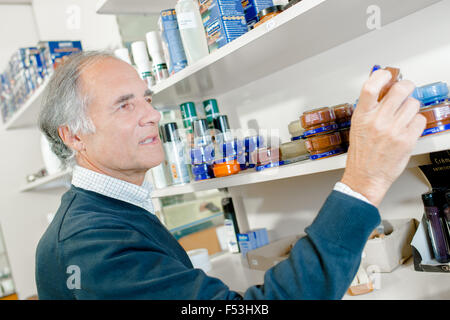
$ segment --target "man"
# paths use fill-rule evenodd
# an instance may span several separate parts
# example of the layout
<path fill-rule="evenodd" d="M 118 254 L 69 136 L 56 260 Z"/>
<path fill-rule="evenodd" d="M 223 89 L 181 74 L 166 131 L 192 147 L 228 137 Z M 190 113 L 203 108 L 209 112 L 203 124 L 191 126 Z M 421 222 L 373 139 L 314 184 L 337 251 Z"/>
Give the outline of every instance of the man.
<path fill-rule="evenodd" d="M 151 106 L 151 94 L 134 69 L 129 65 L 105 53 L 87 52 L 74 56 L 57 70 L 51 80 L 39 122 L 40 127 L 51 143 L 55 153 L 66 163 L 75 163 L 71 189 L 63 195 L 60 208 L 39 243 L 36 255 L 36 280 L 39 299 L 341 299 L 359 268 L 361 253 L 369 235 L 380 222 L 378 207 L 390 185 L 404 170 L 416 141 L 425 127 L 425 118 L 418 114 L 419 102 L 409 97 L 415 87 L 410 81 L 397 82 L 381 102 L 377 102 L 380 91 L 391 79 L 390 73 L 383 70 L 375 71 L 364 85 L 352 121 L 347 164 L 343 177 L 327 199 L 313 223 L 305 230 L 307 235 L 296 243 L 287 259 L 267 271 L 263 285 L 250 287 L 242 296 L 231 290 L 220 280 L 206 275 L 202 270 L 193 268 L 185 251 L 152 213 L 149 185 L 144 181 L 145 172 L 162 162 L 164 156 L 158 134 L 159 113 Z"/>

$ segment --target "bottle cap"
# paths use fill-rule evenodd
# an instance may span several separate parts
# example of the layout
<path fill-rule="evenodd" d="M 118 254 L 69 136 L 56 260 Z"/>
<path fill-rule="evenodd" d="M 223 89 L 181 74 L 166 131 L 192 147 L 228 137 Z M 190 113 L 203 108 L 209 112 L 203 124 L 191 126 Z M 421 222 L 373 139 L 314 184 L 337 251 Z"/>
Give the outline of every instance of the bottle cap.
<path fill-rule="evenodd" d="M 153 64 L 157 65 L 166 63 L 165 59 L 164 58 L 164 53 L 162 45 L 162 42 L 159 31 L 151 31 L 147 33 L 146 32 L 146 36 L 148 51 L 153 60 Z"/>
<path fill-rule="evenodd" d="M 425 207 L 433 207 L 437 206 L 437 205 L 435 197 L 435 193 L 431 192 L 423 194 L 422 195 L 422 200 Z"/>
<path fill-rule="evenodd" d="M 228 117 L 225 115 L 219 115 L 219 116 L 213 119 L 214 128 L 217 130 L 218 130 L 223 133 L 224 133 L 230 130 L 229 122 L 228 121 Z"/>
<path fill-rule="evenodd" d="M 209 135 L 209 130 L 207 124 L 206 119 L 198 119 L 193 122 L 194 137 L 201 137 Z"/>
<path fill-rule="evenodd" d="M 197 117 L 196 109 L 195 107 L 195 103 L 193 102 L 185 102 L 180 105 L 180 108 L 182 116 L 183 119 L 195 117 Z"/>
<path fill-rule="evenodd" d="M 126 48 L 119 48 L 114 51 L 114 55 L 120 59 L 130 64 L 130 65 L 132 64 L 131 61 L 128 49 Z"/>
<path fill-rule="evenodd" d="M 134 61 L 138 68 L 142 70 L 141 72 L 144 71 L 151 71 L 151 65 L 150 60 L 148 56 L 147 49 L 146 45 L 144 41 L 136 41 L 138 42 L 133 42 L 131 45 L 133 57 Z"/>
<path fill-rule="evenodd" d="M 212 142 L 212 140 L 207 123 L 206 119 L 198 119 L 193 121 L 192 128 L 193 126 L 194 142 L 195 146 L 199 146 L 208 144 Z"/>
<path fill-rule="evenodd" d="M 439 103 L 447 99 L 449 92 L 446 82 L 437 82 L 435 83 L 429 84 L 415 89 L 412 95 L 412 97 L 418 100 L 425 106 L 433 104 Z"/>
<path fill-rule="evenodd" d="M 180 139 L 179 132 L 178 134 L 177 127 L 177 123 L 173 122 L 169 123 L 163 124 L 162 129 L 163 142 L 170 142 L 179 141 Z"/>
<path fill-rule="evenodd" d="M 209 124 L 212 124 L 214 119 L 215 118 L 220 115 L 217 100 L 215 99 L 210 99 L 203 101 L 203 105 L 206 117 L 207 120 Z"/>

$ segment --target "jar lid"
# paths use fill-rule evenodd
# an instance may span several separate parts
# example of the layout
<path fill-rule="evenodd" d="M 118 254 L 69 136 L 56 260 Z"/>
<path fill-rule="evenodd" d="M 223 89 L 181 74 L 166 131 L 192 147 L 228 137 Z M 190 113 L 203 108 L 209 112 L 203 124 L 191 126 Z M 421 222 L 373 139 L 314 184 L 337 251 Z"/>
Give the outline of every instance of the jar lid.
<path fill-rule="evenodd" d="M 231 175 L 240 172 L 240 165 L 234 160 L 235 161 L 221 163 L 219 164 L 215 164 L 213 168 L 214 176 L 217 177 L 221 177 Z"/>
<path fill-rule="evenodd" d="M 338 122 L 341 121 L 349 120 L 352 116 L 353 112 L 353 107 L 351 104 L 347 103 L 343 104 L 342 104 L 331 107 L 335 114 L 337 123 Z"/>
<path fill-rule="evenodd" d="M 329 134 L 321 135 L 308 138 L 305 142 L 306 149 L 311 153 L 316 152 L 318 152 L 339 146 L 342 142 L 341 136 L 339 132 L 335 132 Z"/>
<path fill-rule="evenodd" d="M 280 145 L 280 149 L 281 159 L 284 160 L 297 157 L 308 153 L 307 149 L 306 149 L 304 141 L 300 140 L 297 141 L 287 142 Z"/>
<path fill-rule="evenodd" d="M 283 6 L 281 5 L 274 5 L 276 6 L 271 6 L 266 8 L 262 10 L 258 13 L 258 18 L 260 19 L 266 15 L 273 12 L 282 12 L 283 10 Z"/>
<path fill-rule="evenodd" d="M 442 102 L 448 97 L 449 91 L 447 84 L 444 82 L 438 82 L 422 86 L 415 89 L 412 95 L 412 97 L 418 100 L 425 106 Z"/>
<path fill-rule="evenodd" d="M 304 112 L 300 118 L 301 123 L 302 127 L 306 130 L 314 126 L 327 123 L 333 122 L 336 120 L 336 116 L 334 112 L 331 108 L 327 107 L 320 107 L 322 108 L 318 108 L 307 111 Z"/>
<path fill-rule="evenodd" d="M 288 128 L 288 130 L 292 137 L 293 136 L 300 136 L 303 134 L 304 130 L 302 127 L 302 125 L 300 120 L 296 120 L 289 123 Z"/>

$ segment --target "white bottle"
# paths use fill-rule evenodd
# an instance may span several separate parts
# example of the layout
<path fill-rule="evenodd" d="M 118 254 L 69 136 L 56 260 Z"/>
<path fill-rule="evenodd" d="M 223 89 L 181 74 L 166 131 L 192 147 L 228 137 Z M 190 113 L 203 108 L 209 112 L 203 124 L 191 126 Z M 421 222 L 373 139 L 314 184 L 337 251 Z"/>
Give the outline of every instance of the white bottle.
<path fill-rule="evenodd" d="M 209 54 L 205 31 L 203 25 L 197 0 L 179 0 L 175 7 L 181 38 L 189 66 Z"/>
<path fill-rule="evenodd" d="M 147 49 L 146 45 L 144 41 L 132 42 L 131 47 L 134 61 L 138 69 L 139 73 L 141 77 L 147 84 L 150 89 L 154 84 L 152 73 L 152 68 L 150 60 L 148 56 Z"/>
<path fill-rule="evenodd" d="M 119 48 L 114 51 L 114 55 L 118 58 L 130 64 L 130 65 L 132 64 L 131 61 L 129 54 L 129 52 L 127 48 Z"/>
<path fill-rule="evenodd" d="M 146 34 L 146 36 L 148 51 L 152 59 L 153 63 L 153 73 L 157 84 L 158 83 L 165 79 L 169 77 L 167 65 L 164 56 L 164 52 L 162 42 L 158 31 L 151 31 Z"/>

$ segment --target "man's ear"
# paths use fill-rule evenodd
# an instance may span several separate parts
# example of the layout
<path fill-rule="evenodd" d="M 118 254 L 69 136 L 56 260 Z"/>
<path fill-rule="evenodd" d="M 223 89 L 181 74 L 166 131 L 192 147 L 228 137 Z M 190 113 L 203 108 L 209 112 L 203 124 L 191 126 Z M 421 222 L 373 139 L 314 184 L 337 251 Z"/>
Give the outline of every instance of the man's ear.
<path fill-rule="evenodd" d="M 67 126 L 62 126 L 58 127 L 58 133 L 60 137 L 64 143 L 65 144 L 72 149 L 77 151 L 78 152 L 84 151 L 85 150 L 85 146 L 83 142 L 78 135 L 76 135 L 72 134 L 72 133 Z"/>

